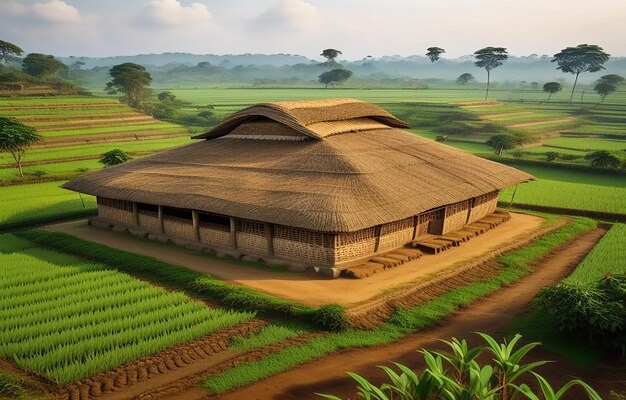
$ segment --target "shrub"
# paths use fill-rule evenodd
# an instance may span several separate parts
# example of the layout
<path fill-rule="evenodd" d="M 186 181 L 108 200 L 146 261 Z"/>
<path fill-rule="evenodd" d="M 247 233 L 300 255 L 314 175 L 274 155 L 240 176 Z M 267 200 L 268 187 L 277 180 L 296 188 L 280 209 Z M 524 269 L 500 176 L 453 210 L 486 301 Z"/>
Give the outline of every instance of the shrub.
<path fill-rule="evenodd" d="M 109 167 L 123 163 L 132 159 L 133 158 L 121 149 L 115 149 L 107 152 L 102 155 L 99 161 L 102 164 L 106 167 Z"/>
<path fill-rule="evenodd" d="M 312 321 L 315 326 L 332 331 L 341 331 L 350 328 L 350 323 L 345 313 L 345 307 L 337 304 L 329 304 L 320 307 L 312 313 Z"/>
<path fill-rule="evenodd" d="M 548 162 L 552 162 L 559 158 L 559 153 L 550 151 L 551 152 L 546 152 L 545 155 Z"/>
<path fill-rule="evenodd" d="M 608 350 L 619 350 L 623 356 L 626 351 L 626 275 L 621 273 L 616 275 L 608 275 L 590 284 L 564 282 L 552 287 L 542 289 L 537 296 L 539 307 L 552 316 L 558 329 L 571 336 L 585 341 L 593 346 Z"/>

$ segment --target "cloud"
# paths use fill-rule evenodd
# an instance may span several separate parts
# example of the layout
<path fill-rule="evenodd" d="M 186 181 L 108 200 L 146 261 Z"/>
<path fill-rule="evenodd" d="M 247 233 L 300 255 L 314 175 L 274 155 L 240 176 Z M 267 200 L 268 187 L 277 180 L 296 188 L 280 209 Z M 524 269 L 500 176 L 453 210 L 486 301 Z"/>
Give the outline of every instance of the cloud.
<path fill-rule="evenodd" d="M 207 7 L 201 3 L 193 3 L 189 6 L 184 6 L 177 0 L 150 0 L 143 9 L 142 19 L 153 25 L 162 26 L 168 26 L 172 27 L 206 23 L 211 22 L 212 16 Z"/>
<path fill-rule="evenodd" d="M 83 18 L 77 9 L 71 5 L 59 0 L 52 0 L 48 2 L 39 2 L 29 5 L 24 5 L 17 3 L 6 3 L 1 9 L 9 14 L 18 17 L 53 23 L 76 23 L 81 22 Z"/>
<path fill-rule="evenodd" d="M 279 0 L 254 19 L 254 25 L 275 30 L 292 30 L 290 31 L 310 29 L 317 26 L 320 19 L 318 11 L 315 7 L 304 1 L 300 0 Z"/>
<path fill-rule="evenodd" d="M 62 23 L 71 23 L 80 22 L 82 19 L 80 12 L 74 7 L 60 0 L 53 0 L 47 3 L 34 3 L 30 8 L 33 14 L 41 19 L 49 22 Z"/>

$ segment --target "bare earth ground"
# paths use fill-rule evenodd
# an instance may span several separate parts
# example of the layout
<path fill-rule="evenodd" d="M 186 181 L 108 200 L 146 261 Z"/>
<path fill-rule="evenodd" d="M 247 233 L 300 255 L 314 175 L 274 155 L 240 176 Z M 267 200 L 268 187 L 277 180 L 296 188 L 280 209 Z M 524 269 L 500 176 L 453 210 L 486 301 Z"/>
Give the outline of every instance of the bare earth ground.
<path fill-rule="evenodd" d="M 350 305 L 362 302 L 386 290 L 409 282 L 427 279 L 438 272 L 456 264 L 466 262 L 485 254 L 526 235 L 538 229 L 544 219 L 532 215 L 511 213 L 511 220 L 463 244 L 436 255 L 426 255 L 420 258 L 366 279 L 342 279 L 328 280 L 301 273 L 288 273 L 237 265 L 204 255 L 125 234 L 90 227 L 83 221 L 50 225 L 46 229 L 57 231 L 115 248 L 135 253 L 154 257 L 165 262 L 182 265 L 193 270 L 213 275 L 224 280 L 239 283 L 276 296 L 293 300 L 307 305 L 321 305 L 331 303 Z"/>
<path fill-rule="evenodd" d="M 480 343 L 472 332 L 481 331 L 497 335 L 507 328 L 511 322 L 527 312 L 529 303 L 540 288 L 553 285 L 569 274 L 605 233 L 604 229 L 598 228 L 569 243 L 553 253 L 536 266 L 536 271 L 508 287 L 478 301 L 442 321 L 437 327 L 413 334 L 397 342 L 382 346 L 339 352 L 235 391 L 219 396 L 219 400 L 239 400 L 270 399 L 293 400 L 320 399 L 314 393 L 328 393 L 338 395 L 346 399 L 355 399 L 355 384 L 344 372 L 351 371 L 358 373 L 375 382 L 383 382 L 385 375 L 377 367 L 391 360 L 403 363 L 418 371 L 424 366 L 416 350 L 422 348 L 445 350 L 437 339 L 455 337 L 469 338 L 472 345 Z M 608 399 L 610 390 L 626 392 L 626 366 L 605 364 L 591 371 L 579 371 L 560 359 L 560 363 L 543 366 L 539 371 L 558 387 L 575 376 L 583 378 L 601 393 L 603 398 Z M 192 393 L 175 397 L 187 400 L 204 398 L 198 388 Z M 554 359 L 553 355 L 541 350 L 535 355 L 542 359 Z M 572 399 L 582 399 L 579 393 L 568 397 Z"/>

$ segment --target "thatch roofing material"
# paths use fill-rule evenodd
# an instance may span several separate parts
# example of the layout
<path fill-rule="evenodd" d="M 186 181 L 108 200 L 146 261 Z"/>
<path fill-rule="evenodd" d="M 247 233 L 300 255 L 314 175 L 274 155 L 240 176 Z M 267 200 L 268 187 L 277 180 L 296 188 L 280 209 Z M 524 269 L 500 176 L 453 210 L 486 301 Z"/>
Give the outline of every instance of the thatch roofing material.
<path fill-rule="evenodd" d="M 85 175 L 68 183 L 63 187 L 97 196 L 197 210 L 325 232 L 349 232 L 407 218 L 437 207 L 461 201 L 532 179 L 530 175 L 510 167 L 480 158 L 445 145 L 393 128 L 362 130 L 363 125 L 355 126 L 354 131 L 302 141 L 241 139 L 239 135 L 226 135 L 225 123 L 238 118 L 236 114 L 205 137 L 220 137 L 220 140 L 205 140 Z M 367 104 L 364 111 L 358 107 L 353 114 L 332 111 L 327 114 L 334 117 L 343 116 L 331 130 L 346 130 L 346 120 L 363 118 L 363 114 L 387 114 L 375 106 Z M 310 116 L 310 110 L 319 107 L 305 107 L 306 103 L 296 102 L 297 107 L 290 109 L 283 104 L 259 107 L 264 115 L 268 108 L 283 108 L 310 125 L 329 121 L 318 121 Z M 297 132 L 308 131 L 308 127 L 302 124 Z M 253 107 L 246 110 L 246 116 L 252 116 Z M 239 126 L 233 123 L 228 132 Z M 338 102 L 341 109 L 344 100 Z M 283 129 L 280 134 L 289 135 Z M 238 119 L 240 125 L 245 119 Z"/>
<path fill-rule="evenodd" d="M 353 99 L 324 99 L 287 102 L 264 103 L 249 107 L 238 112 L 218 125 L 209 132 L 195 137 L 209 139 L 226 135 L 242 124 L 259 119 L 261 117 L 275 121 L 313 139 L 321 139 L 331 135 L 351 131 L 373 129 L 373 127 L 365 128 L 364 124 L 375 125 L 379 128 L 387 127 L 408 128 L 408 124 L 396 118 L 381 108 L 369 103 Z M 351 129 L 346 129 L 346 124 L 352 125 Z"/>

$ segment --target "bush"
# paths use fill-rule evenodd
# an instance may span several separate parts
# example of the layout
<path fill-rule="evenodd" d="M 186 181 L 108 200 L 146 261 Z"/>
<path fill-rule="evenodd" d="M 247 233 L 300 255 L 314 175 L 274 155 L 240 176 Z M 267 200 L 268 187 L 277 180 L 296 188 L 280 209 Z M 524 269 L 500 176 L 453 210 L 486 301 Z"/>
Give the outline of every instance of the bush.
<path fill-rule="evenodd" d="M 329 304 L 320 307 L 312 313 L 312 322 L 317 327 L 333 331 L 340 331 L 348 329 L 350 327 L 350 323 L 346 314 L 345 313 L 345 307 L 337 304 Z"/>
<path fill-rule="evenodd" d="M 620 274 L 614 276 L 608 275 L 591 284 L 584 284 L 564 282 L 552 287 L 542 289 L 537 296 L 539 307 L 552 316 L 558 329 L 571 336 L 585 341 L 593 346 L 610 351 L 616 350 L 622 353 L 622 357 L 626 352 L 626 275 Z"/>

